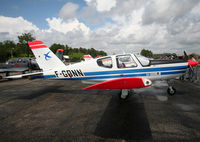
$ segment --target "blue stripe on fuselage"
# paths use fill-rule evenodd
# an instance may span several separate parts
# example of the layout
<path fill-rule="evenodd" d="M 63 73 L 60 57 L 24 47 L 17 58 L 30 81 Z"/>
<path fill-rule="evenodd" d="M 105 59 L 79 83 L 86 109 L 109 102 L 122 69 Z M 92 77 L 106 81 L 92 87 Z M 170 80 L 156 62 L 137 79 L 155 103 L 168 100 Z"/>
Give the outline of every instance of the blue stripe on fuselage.
<path fill-rule="evenodd" d="M 185 71 L 186 70 L 182 71 L 178 71 L 166 72 L 161 72 L 161 75 L 168 75 L 175 74 L 184 73 Z"/>
<path fill-rule="evenodd" d="M 133 77 L 144 77 L 148 75 L 145 73 L 141 73 L 143 74 L 131 74 L 117 75 L 101 76 L 90 76 L 84 77 L 68 78 L 56 78 L 56 76 L 54 75 L 46 75 L 41 78 L 54 78 L 62 80 L 82 80 L 97 79 L 105 79 L 114 78 L 118 78 Z M 185 72 L 185 70 L 181 70 L 183 71 L 177 71 L 165 72 L 161 72 L 161 75 L 167 75 L 176 74 L 180 74 Z"/>
<path fill-rule="evenodd" d="M 176 70 L 185 69 L 187 68 L 187 65 L 183 66 L 169 67 L 151 68 L 137 69 L 124 70 L 108 71 L 91 72 L 84 72 L 85 76 L 89 76 L 102 75 L 115 74 L 130 73 L 134 73 L 149 72 L 164 71 Z"/>
<path fill-rule="evenodd" d="M 71 78 L 73 79 L 69 78 L 65 78 L 68 80 L 82 80 L 97 79 L 105 79 L 114 78 L 118 78 L 133 77 L 142 77 L 147 75 L 145 74 L 129 74 L 125 75 L 121 76 L 123 75 L 117 75 L 103 76 L 91 76 L 85 77 Z"/>

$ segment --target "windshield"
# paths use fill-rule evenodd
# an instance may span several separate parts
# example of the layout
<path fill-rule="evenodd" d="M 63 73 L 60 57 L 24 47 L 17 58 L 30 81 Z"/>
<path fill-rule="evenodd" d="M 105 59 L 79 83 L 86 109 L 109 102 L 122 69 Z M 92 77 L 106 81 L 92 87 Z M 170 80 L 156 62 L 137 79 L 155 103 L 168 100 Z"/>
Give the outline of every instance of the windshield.
<path fill-rule="evenodd" d="M 141 55 L 139 55 L 135 54 L 135 55 L 139 61 L 142 65 L 142 66 L 146 66 L 150 65 L 150 63 L 149 59 Z"/>
<path fill-rule="evenodd" d="M 112 68 L 112 58 L 110 57 L 105 57 L 107 58 L 102 58 L 97 60 L 97 64 L 102 67 L 108 68 Z"/>

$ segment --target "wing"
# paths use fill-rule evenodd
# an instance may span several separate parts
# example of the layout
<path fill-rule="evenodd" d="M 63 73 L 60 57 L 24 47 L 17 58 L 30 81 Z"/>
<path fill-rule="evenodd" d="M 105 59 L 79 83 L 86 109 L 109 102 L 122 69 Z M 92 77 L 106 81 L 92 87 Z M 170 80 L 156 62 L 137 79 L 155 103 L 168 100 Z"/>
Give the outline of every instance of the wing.
<path fill-rule="evenodd" d="M 84 88 L 84 90 L 89 89 L 127 89 L 142 88 L 151 86 L 152 84 L 151 80 L 150 80 L 146 78 L 130 77 L 131 78 L 126 78 L 114 79 L 107 81 L 96 84 L 88 87 Z"/>
<path fill-rule="evenodd" d="M 22 74 L 18 75 L 10 76 L 4 77 L 7 79 L 16 79 L 24 77 L 38 75 L 42 75 L 44 73 L 42 72 L 37 72 L 33 73 Z"/>
<path fill-rule="evenodd" d="M 29 69 L 27 68 L 17 67 L 19 68 L 9 68 L 5 71 L 12 72 L 18 72 L 27 71 Z"/>

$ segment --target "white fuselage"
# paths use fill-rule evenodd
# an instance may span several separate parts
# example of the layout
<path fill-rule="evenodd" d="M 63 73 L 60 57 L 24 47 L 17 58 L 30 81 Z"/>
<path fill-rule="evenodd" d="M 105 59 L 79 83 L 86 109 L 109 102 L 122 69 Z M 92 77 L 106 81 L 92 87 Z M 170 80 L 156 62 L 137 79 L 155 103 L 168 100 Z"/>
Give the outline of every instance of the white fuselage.
<path fill-rule="evenodd" d="M 126 54 L 129 55 L 132 59 L 132 61 L 123 56 L 123 58 L 119 57 L 122 55 L 116 55 L 104 57 L 83 62 L 77 63 L 60 68 L 58 68 L 48 71 L 44 71 L 43 76 L 44 74 L 44 78 L 60 79 L 73 80 L 83 80 L 104 81 L 117 78 L 136 77 L 144 77 L 149 79 L 153 81 L 156 80 L 175 78 L 184 74 L 188 66 L 187 62 L 178 63 L 162 64 L 143 66 L 139 60 L 135 55 L 131 54 Z M 125 67 L 121 67 L 119 61 L 120 63 L 122 59 L 122 65 Z M 126 61 L 128 60 L 129 62 Z"/>

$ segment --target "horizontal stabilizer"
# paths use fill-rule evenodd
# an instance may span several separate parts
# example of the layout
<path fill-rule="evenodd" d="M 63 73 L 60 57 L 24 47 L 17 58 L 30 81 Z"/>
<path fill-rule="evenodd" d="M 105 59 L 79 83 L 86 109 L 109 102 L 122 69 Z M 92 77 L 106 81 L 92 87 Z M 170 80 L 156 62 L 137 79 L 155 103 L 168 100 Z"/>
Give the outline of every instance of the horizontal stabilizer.
<path fill-rule="evenodd" d="M 141 78 L 132 77 L 128 78 L 125 78 L 115 79 L 99 83 L 88 87 L 84 88 L 84 90 L 89 89 L 127 89 L 142 88 L 147 87 L 152 85 L 152 83 L 149 79 L 145 78 Z"/>
<path fill-rule="evenodd" d="M 17 75 L 4 77 L 6 79 L 18 79 L 24 77 L 38 75 L 43 75 L 43 72 L 37 72 L 33 73 L 30 73 Z"/>

